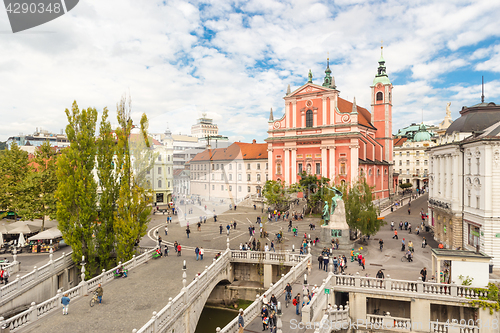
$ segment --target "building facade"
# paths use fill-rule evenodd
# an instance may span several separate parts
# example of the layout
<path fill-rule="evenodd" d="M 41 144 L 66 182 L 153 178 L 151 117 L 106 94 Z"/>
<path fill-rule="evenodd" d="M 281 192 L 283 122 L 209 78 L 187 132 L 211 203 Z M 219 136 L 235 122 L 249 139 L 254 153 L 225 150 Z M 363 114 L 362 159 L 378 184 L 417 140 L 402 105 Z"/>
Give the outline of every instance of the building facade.
<path fill-rule="evenodd" d="M 427 188 L 429 171 L 429 158 L 427 149 L 436 145 L 432 133 L 428 131 L 426 125 L 423 124 L 419 125 L 413 124 L 400 130 L 394 139 L 394 150 L 393 154 L 394 166 L 394 171 L 399 174 L 398 179 L 399 184 L 407 183 L 411 183 L 414 190 L 418 189 L 423 190 Z"/>
<path fill-rule="evenodd" d="M 492 103 L 482 103 L 469 107 L 464 107 L 461 112 L 461 117 L 454 121 L 448 128 L 444 136 L 438 138 L 437 145 L 429 149 L 430 165 L 429 194 L 429 225 L 433 228 L 435 239 L 449 248 L 461 248 L 471 250 L 479 250 L 493 257 L 493 262 L 496 267 L 500 267 L 500 204 L 497 203 L 500 196 L 500 107 Z"/>
<path fill-rule="evenodd" d="M 37 128 L 36 127 L 36 131 L 32 134 L 27 135 L 21 134 L 17 136 L 13 136 L 8 138 L 6 143 L 9 150 L 13 143 L 15 143 L 21 148 L 19 149 L 26 151 L 31 154 L 35 153 L 37 147 L 41 146 L 44 142 L 48 141 L 52 147 L 53 147 L 58 151 L 69 146 L 70 142 L 65 134 L 58 134 L 52 133 L 48 131 Z"/>
<path fill-rule="evenodd" d="M 184 169 L 174 169 L 174 188 L 173 190 L 175 195 L 179 195 L 180 196 L 185 197 L 191 194 L 190 185 L 190 174 L 189 165 Z"/>
<path fill-rule="evenodd" d="M 190 185 L 191 191 L 191 195 L 195 195 L 208 200 L 223 199 L 229 199 L 233 202 L 238 202 L 251 195 L 261 196 L 263 187 L 268 177 L 267 144 L 258 144 L 254 139 L 253 143 L 244 143 L 238 142 L 234 143 L 227 148 L 207 149 L 201 153 L 197 154 L 189 163 L 191 181 Z"/>
<path fill-rule="evenodd" d="M 269 177 L 274 180 L 281 180 L 288 184 L 293 184 L 300 180 L 299 174 L 303 171 L 329 178 L 336 183 L 353 181 L 361 177 L 366 177 L 368 183 L 375 188 L 374 192 L 375 198 L 387 198 L 393 185 L 391 165 L 393 156 L 392 121 L 392 85 L 386 73 L 385 61 L 381 55 L 377 74 L 371 87 L 371 112 L 364 108 L 356 105 L 356 101 L 350 102 L 340 97 L 328 63 L 323 84 L 319 85 L 313 84 L 311 71 L 307 83 L 291 93 L 289 88 L 285 98 L 285 114 L 279 119 L 274 119 L 271 109 L 268 131 L 268 161 L 270 166 Z"/>
<path fill-rule="evenodd" d="M 151 170 L 147 171 L 146 178 L 149 183 L 153 192 L 153 199 L 156 204 L 166 204 L 172 200 L 174 175 L 173 140 L 170 130 L 166 129 L 165 133 L 157 134 L 151 134 L 154 159 Z"/>
<path fill-rule="evenodd" d="M 201 118 L 197 119 L 197 123 L 191 126 L 191 135 L 198 138 L 201 138 L 209 136 L 217 136 L 219 135 L 218 130 L 219 132 L 217 124 L 213 124 L 213 119 L 207 118 L 207 117 L 206 113 L 204 113 Z"/>

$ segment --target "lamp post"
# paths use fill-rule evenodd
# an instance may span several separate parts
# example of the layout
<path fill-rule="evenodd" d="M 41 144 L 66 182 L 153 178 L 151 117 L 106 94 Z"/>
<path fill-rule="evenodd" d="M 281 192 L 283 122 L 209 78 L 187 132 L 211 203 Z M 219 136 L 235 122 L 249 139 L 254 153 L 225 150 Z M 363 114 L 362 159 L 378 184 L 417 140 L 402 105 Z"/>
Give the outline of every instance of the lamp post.
<path fill-rule="evenodd" d="M 186 280 L 187 276 L 186 271 L 187 267 L 186 266 L 186 260 L 184 260 L 183 263 L 183 269 L 182 267 L 183 272 L 182 276 L 183 280 L 182 279 L 183 287 L 184 288 L 186 288 Z"/>
<path fill-rule="evenodd" d="M 281 320 L 282 313 L 281 302 L 278 302 L 277 305 L 277 332 L 275 333 L 282 333 L 282 318 Z"/>

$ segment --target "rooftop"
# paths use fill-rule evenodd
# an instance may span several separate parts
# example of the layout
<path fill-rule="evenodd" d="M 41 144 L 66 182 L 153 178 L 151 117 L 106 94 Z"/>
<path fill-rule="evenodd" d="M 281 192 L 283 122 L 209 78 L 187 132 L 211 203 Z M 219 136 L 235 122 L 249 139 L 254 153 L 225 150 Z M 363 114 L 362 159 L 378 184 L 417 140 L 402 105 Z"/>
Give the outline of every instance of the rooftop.
<path fill-rule="evenodd" d="M 438 249 L 434 248 L 431 252 L 437 256 L 444 257 L 470 258 L 488 259 L 491 259 L 491 257 L 481 252 L 470 251 L 462 250 L 442 249 Z"/>

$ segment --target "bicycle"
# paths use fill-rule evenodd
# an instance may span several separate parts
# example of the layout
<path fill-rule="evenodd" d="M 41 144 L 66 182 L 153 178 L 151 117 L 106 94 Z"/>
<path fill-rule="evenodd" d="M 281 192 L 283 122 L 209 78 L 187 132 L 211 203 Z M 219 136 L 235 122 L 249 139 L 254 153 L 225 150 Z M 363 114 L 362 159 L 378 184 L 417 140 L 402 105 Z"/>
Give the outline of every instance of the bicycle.
<path fill-rule="evenodd" d="M 286 292 L 285 297 L 285 304 L 287 309 L 289 304 L 291 299 L 291 293 L 287 292 Z"/>
<path fill-rule="evenodd" d="M 92 297 L 90 301 L 90 307 L 93 307 L 97 302 L 98 304 L 99 298 L 98 300 L 97 292 L 94 292 Z"/>

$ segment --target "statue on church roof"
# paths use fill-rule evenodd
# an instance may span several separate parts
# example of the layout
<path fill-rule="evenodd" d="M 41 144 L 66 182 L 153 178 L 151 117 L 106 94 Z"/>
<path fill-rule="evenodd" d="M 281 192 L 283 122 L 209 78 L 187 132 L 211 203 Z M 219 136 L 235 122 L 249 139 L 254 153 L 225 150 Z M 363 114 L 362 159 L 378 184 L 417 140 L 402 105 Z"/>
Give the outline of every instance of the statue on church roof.
<path fill-rule="evenodd" d="M 312 83 L 312 80 L 313 76 L 311 70 L 312 69 L 309 69 L 308 78 L 308 83 Z"/>

